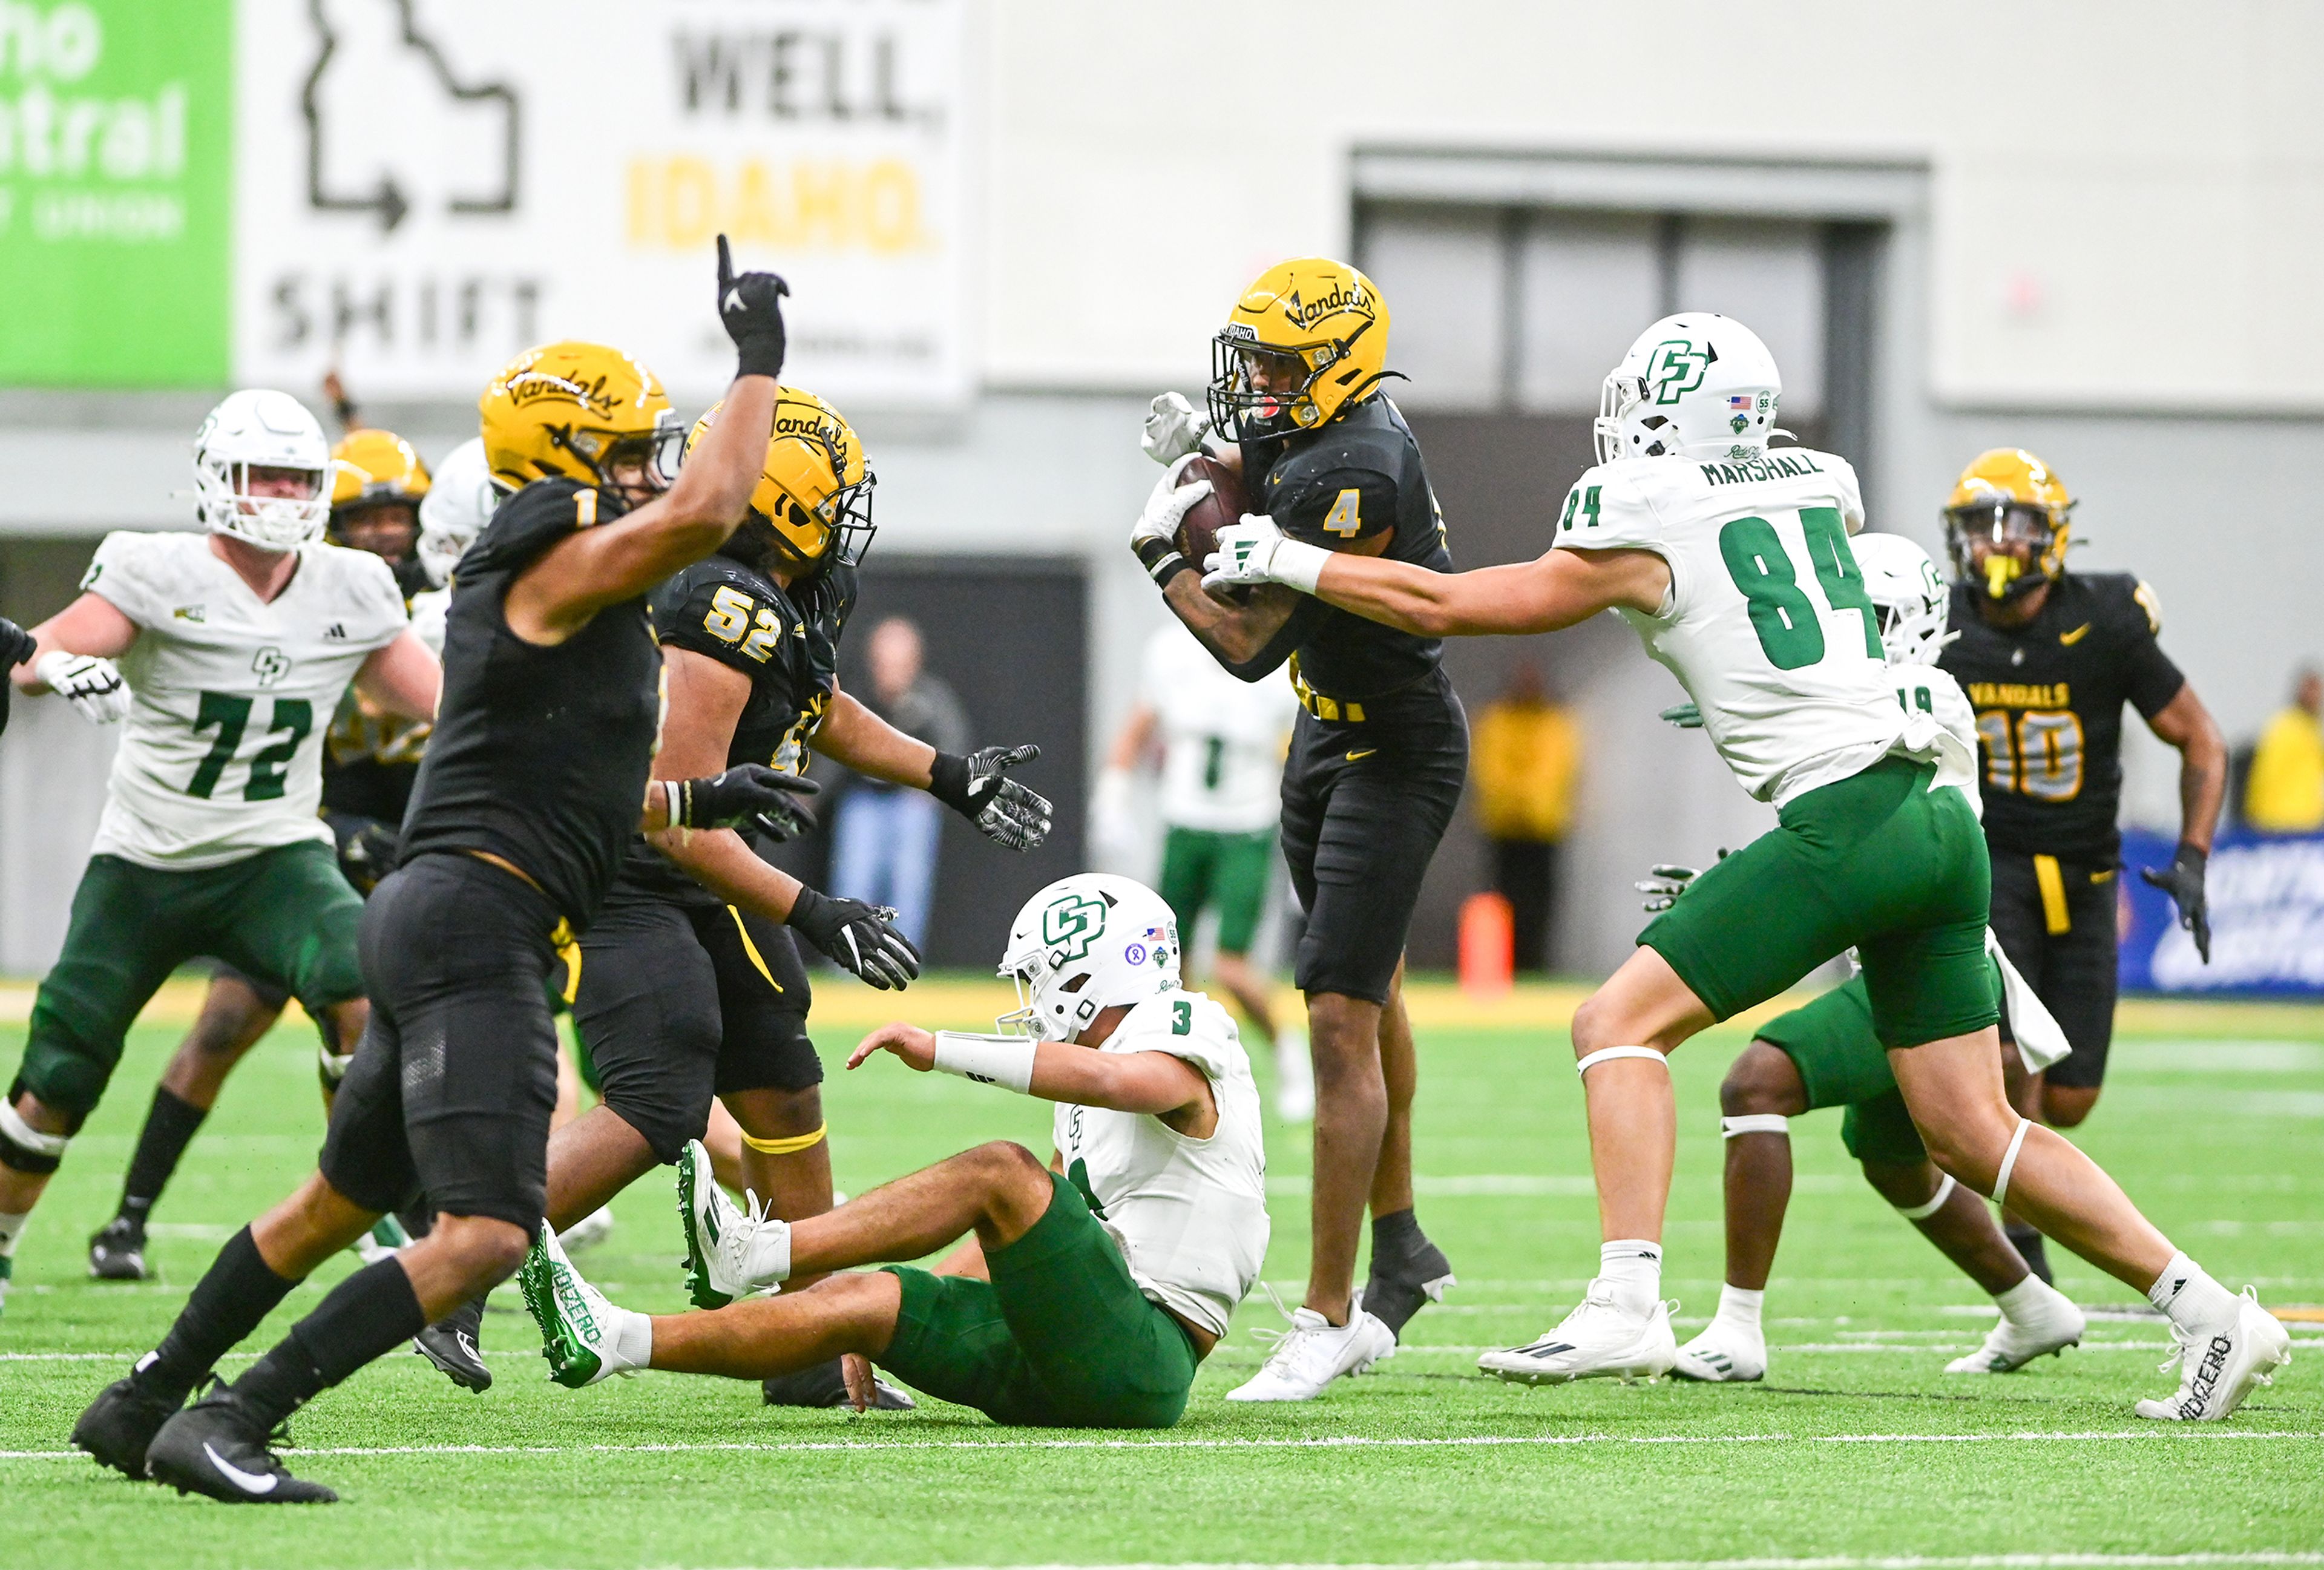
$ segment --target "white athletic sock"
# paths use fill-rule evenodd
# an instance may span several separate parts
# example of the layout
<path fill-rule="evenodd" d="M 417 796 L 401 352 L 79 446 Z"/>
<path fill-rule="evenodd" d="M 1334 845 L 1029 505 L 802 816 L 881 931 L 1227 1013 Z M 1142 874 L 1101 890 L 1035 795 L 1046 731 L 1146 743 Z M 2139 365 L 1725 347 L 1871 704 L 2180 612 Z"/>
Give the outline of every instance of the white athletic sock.
<path fill-rule="evenodd" d="M 744 1263 L 744 1276 L 753 1288 L 762 1288 L 786 1281 L 791 1272 L 791 1228 L 787 1222 L 771 1218 L 762 1221 L 751 1238 Z"/>
<path fill-rule="evenodd" d="M 652 1345 L 651 1318 L 648 1315 L 623 1310 L 617 1315 L 610 1353 L 617 1369 L 650 1369 Z"/>
<path fill-rule="evenodd" d="M 1617 1240 L 1602 1243 L 1600 1279 L 1609 1286 L 1617 1304 L 1636 1314 L 1648 1314 L 1659 1300 L 1662 1253 L 1659 1243 L 1646 1240 Z"/>
<path fill-rule="evenodd" d="M 2233 1319 L 2237 1313 L 2236 1298 L 2183 1252 L 2176 1252 L 2156 1282 L 2148 1289 L 2148 1299 L 2176 1325 L 2185 1329 L 2213 1326 Z"/>
<path fill-rule="evenodd" d="M 1993 1295 L 1994 1300 L 2005 1318 L 2022 1325 L 2028 1322 L 2037 1308 L 2052 1291 L 2038 1276 L 2029 1272 L 2025 1279 L 2013 1288 Z"/>
<path fill-rule="evenodd" d="M 12 1257 L 30 1216 L 29 1213 L 20 1214 L 0 1213 L 0 1258 Z"/>
<path fill-rule="evenodd" d="M 1760 1329 L 1764 1289 L 1752 1290 L 1722 1284 L 1715 1320 L 1757 1332 Z"/>

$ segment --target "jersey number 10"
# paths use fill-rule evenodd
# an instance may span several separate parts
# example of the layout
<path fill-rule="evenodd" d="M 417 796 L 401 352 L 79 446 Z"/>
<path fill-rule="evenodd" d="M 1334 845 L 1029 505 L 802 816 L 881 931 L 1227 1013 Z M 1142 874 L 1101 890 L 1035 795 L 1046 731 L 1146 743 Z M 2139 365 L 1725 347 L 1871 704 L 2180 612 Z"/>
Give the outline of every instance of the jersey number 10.
<path fill-rule="evenodd" d="M 1799 581 L 1796 568 L 1775 528 L 1766 518 L 1746 516 L 1731 520 L 1720 531 L 1719 547 L 1733 582 L 1748 601 L 1748 614 L 1764 652 L 1776 670 L 1791 670 L 1819 662 L 1827 653 L 1825 633 L 1814 605 Z M 1832 611 L 1859 611 L 1866 653 L 1876 661 L 1884 658 L 1877 631 L 1878 617 L 1848 543 L 1840 512 L 1829 506 L 1797 509 L 1812 570 Z"/>

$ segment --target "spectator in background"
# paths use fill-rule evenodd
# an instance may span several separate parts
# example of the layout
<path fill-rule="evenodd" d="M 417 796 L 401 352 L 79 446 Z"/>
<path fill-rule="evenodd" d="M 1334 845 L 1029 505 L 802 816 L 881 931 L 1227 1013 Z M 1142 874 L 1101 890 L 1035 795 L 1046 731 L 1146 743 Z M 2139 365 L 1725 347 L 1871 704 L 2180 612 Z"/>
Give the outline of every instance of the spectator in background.
<path fill-rule="evenodd" d="M 1479 825 L 1491 844 L 1494 888 L 1508 900 L 1514 916 L 1515 966 L 1523 973 L 1548 969 L 1551 928 L 1556 898 L 1561 847 L 1571 824 L 1581 743 L 1578 723 L 1571 709 L 1552 698 L 1540 667 L 1527 661 L 1515 668 L 1501 696 L 1484 707 L 1474 725 L 1471 768 Z"/>
<path fill-rule="evenodd" d="M 2253 754 L 2245 797 L 2245 820 L 2251 828 L 2264 833 L 2312 833 L 2324 828 L 2324 674 L 2309 666 L 2296 676 L 2292 702 L 2269 723 Z"/>
<path fill-rule="evenodd" d="M 851 782 L 835 815 L 832 891 L 897 910 L 896 927 L 917 947 L 925 948 L 940 830 L 939 802 L 927 792 L 859 775 Z M 961 702 L 947 684 L 924 670 L 924 643 L 916 623 L 903 616 L 890 616 L 875 624 L 865 645 L 872 691 L 858 695 L 874 713 L 898 730 L 947 753 L 966 749 L 968 728 Z"/>

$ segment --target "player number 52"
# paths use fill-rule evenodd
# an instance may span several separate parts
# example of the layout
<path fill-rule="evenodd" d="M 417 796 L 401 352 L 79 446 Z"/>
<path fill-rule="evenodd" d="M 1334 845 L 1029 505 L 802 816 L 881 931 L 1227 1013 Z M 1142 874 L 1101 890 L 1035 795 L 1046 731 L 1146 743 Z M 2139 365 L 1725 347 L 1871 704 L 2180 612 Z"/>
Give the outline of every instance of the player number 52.
<path fill-rule="evenodd" d="M 724 642 L 741 644 L 744 656 L 762 663 L 769 659 L 782 629 L 773 611 L 732 586 L 722 586 L 715 591 L 704 624 L 706 632 Z"/>

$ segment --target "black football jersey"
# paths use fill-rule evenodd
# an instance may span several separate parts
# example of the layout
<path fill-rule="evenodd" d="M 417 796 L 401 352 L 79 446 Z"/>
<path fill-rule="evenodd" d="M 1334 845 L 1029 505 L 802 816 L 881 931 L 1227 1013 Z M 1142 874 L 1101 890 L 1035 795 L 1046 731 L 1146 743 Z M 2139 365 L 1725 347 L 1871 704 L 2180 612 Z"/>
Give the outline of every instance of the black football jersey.
<path fill-rule="evenodd" d="M 510 582 L 530 563 L 576 530 L 598 522 L 599 493 L 568 479 L 534 481 L 501 507 L 463 559 L 447 614 L 443 688 L 437 721 L 414 785 L 401 841 L 401 860 L 434 852 L 482 850 L 504 858 L 535 880 L 576 933 L 594 917 L 635 833 L 660 720 L 660 663 L 643 596 L 601 609 L 580 632 L 554 647 L 528 643 L 508 629 L 503 605 Z"/>
<path fill-rule="evenodd" d="M 1416 439 L 1390 400 L 1376 396 L 1317 430 L 1248 448 L 1246 473 L 1263 457 L 1268 464 L 1251 503 L 1256 511 L 1270 515 L 1286 535 L 1306 543 L 1335 548 L 1394 531 L 1385 556 L 1442 572 L 1452 568 L 1445 531 Z M 1293 614 L 1305 619 L 1296 654 L 1299 676 L 1316 691 L 1337 698 L 1367 699 L 1414 685 L 1439 667 L 1443 644 L 1313 600 Z"/>
<path fill-rule="evenodd" d="M 1942 652 L 1939 664 L 1960 682 L 1975 713 L 1978 731 L 1985 827 L 1993 849 L 2107 865 L 2117 860 L 2122 710 L 2127 701 L 2150 721 L 2184 686 L 2184 676 L 2159 647 L 2160 614 L 2153 592 L 2132 576 L 2068 573 L 2054 583 L 2040 613 L 2022 628 L 2002 629 L 1986 623 L 1974 602 L 1972 585 L 1954 586 L 1950 624 L 1960 635 Z"/>
<path fill-rule="evenodd" d="M 786 590 L 751 567 L 727 557 L 715 556 L 685 568 L 657 587 L 649 605 L 659 642 L 706 656 L 749 677 L 752 688 L 736 721 L 726 763 L 763 762 L 789 773 L 806 771 L 807 740 L 825 716 L 836 688 L 839 641 L 858 594 L 855 569 L 837 563 Z M 623 865 L 616 896 L 646 895 L 687 904 L 716 904 L 716 899 L 641 836 L 633 839 Z"/>

